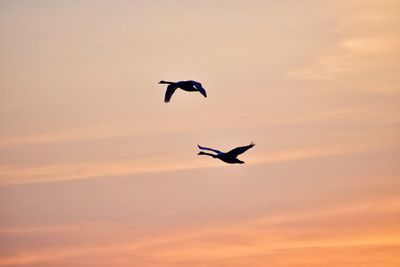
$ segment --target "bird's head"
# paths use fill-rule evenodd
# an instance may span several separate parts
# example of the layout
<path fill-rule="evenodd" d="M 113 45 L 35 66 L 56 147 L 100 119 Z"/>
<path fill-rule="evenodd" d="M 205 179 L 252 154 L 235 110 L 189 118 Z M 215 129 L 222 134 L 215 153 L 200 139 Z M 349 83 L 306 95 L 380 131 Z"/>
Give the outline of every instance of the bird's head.
<path fill-rule="evenodd" d="M 158 83 L 161 84 L 165 84 L 167 83 L 163 80 L 162 80 Z"/>

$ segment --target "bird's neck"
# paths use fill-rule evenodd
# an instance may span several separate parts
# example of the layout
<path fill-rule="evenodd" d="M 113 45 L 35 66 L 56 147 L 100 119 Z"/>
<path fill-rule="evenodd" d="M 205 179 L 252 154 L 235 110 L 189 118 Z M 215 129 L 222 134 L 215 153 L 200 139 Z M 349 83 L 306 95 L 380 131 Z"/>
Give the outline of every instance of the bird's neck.
<path fill-rule="evenodd" d="M 158 83 L 162 84 L 174 84 L 174 82 L 166 81 L 163 80 Z"/>
<path fill-rule="evenodd" d="M 215 155 L 210 153 L 204 152 L 200 152 L 199 155 L 205 155 L 210 156 L 214 158 L 217 156 Z"/>

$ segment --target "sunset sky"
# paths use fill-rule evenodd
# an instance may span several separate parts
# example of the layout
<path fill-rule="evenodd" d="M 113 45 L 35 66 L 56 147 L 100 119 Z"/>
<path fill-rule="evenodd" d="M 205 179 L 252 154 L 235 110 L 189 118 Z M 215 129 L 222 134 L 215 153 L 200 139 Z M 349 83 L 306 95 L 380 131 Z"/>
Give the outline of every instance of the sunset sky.
<path fill-rule="evenodd" d="M 302 0 L 264 1 L 206 0 L 98 1 L 2 0 L 0 4 L 0 266 L 65 267 L 193 267 L 400 267 L 400 0 Z M 209 157 L 198 156 L 197 144 L 227 151 L 237 146 L 248 145 L 253 140 L 257 145 L 239 157 L 247 164 L 230 165 Z M 178 90 L 168 104 L 163 102 L 166 85 L 157 84 L 161 80 L 200 80 L 209 96 Z"/>

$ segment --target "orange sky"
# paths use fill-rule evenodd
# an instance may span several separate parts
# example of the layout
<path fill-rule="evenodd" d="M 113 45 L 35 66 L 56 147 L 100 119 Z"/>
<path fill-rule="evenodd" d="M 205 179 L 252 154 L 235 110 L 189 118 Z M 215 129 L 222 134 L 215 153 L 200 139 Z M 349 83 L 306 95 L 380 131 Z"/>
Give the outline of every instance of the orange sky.
<path fill-rule="evenodd" d="M 0 2 L 0 266 L 104 266 L 179 267 L 183 266 L 328 267 L 400 267 L 400 141 L 400 75 L 400 2 L 395 0 L 299 1 L 93 1 L 10 1 Z M 210 158 L 197 156 L 197 144 L 228 150 L 255 141 L 256 146 L 241 156 L 245 165 L 228 165 Z M 156 83 L 160 80 L 200 80 L 209 96 L 205 100 L 200 94 L 177 91 L 169 105 L 163 102 L 165 87 Z"/>

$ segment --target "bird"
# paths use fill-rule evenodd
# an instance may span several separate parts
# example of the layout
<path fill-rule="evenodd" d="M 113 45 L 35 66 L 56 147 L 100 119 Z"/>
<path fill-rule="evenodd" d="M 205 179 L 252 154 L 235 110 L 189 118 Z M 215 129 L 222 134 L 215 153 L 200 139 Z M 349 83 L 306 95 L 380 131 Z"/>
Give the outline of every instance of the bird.
<path fill-rule="evenodd" d="M 211 156 L 211 157 L 219 159 L 224 162 L 231 164 L 241 164 L 245 163 L 245 162 L 238 159 L 237 156 L 241 154 L 256 145 L 252 141 L 250 145 L 235 148 L 225 153 L 218 150 L 205 147 L 198 145 L 198 148 L 202 150 L 207 150 L 213 152 L 217 154 L 213 154 L 201 151 L 197 154 L 200 155 L 204 155 Z"/>
<path fill-rule="evenodd" d="M 197 91 L 201 93 L 204 97 L 207 97 L 207 94 L 201 83 L 193 80 L 184 81 L 172 82 L 162 80 L 158 83 L 161 84 L 168 84 L 168 86 L 165 95 L 164 102 L 168 103 L 170 100 L 176 89 L 179 88 L 185 91 L 191 91 L 189 92 Z"/>

